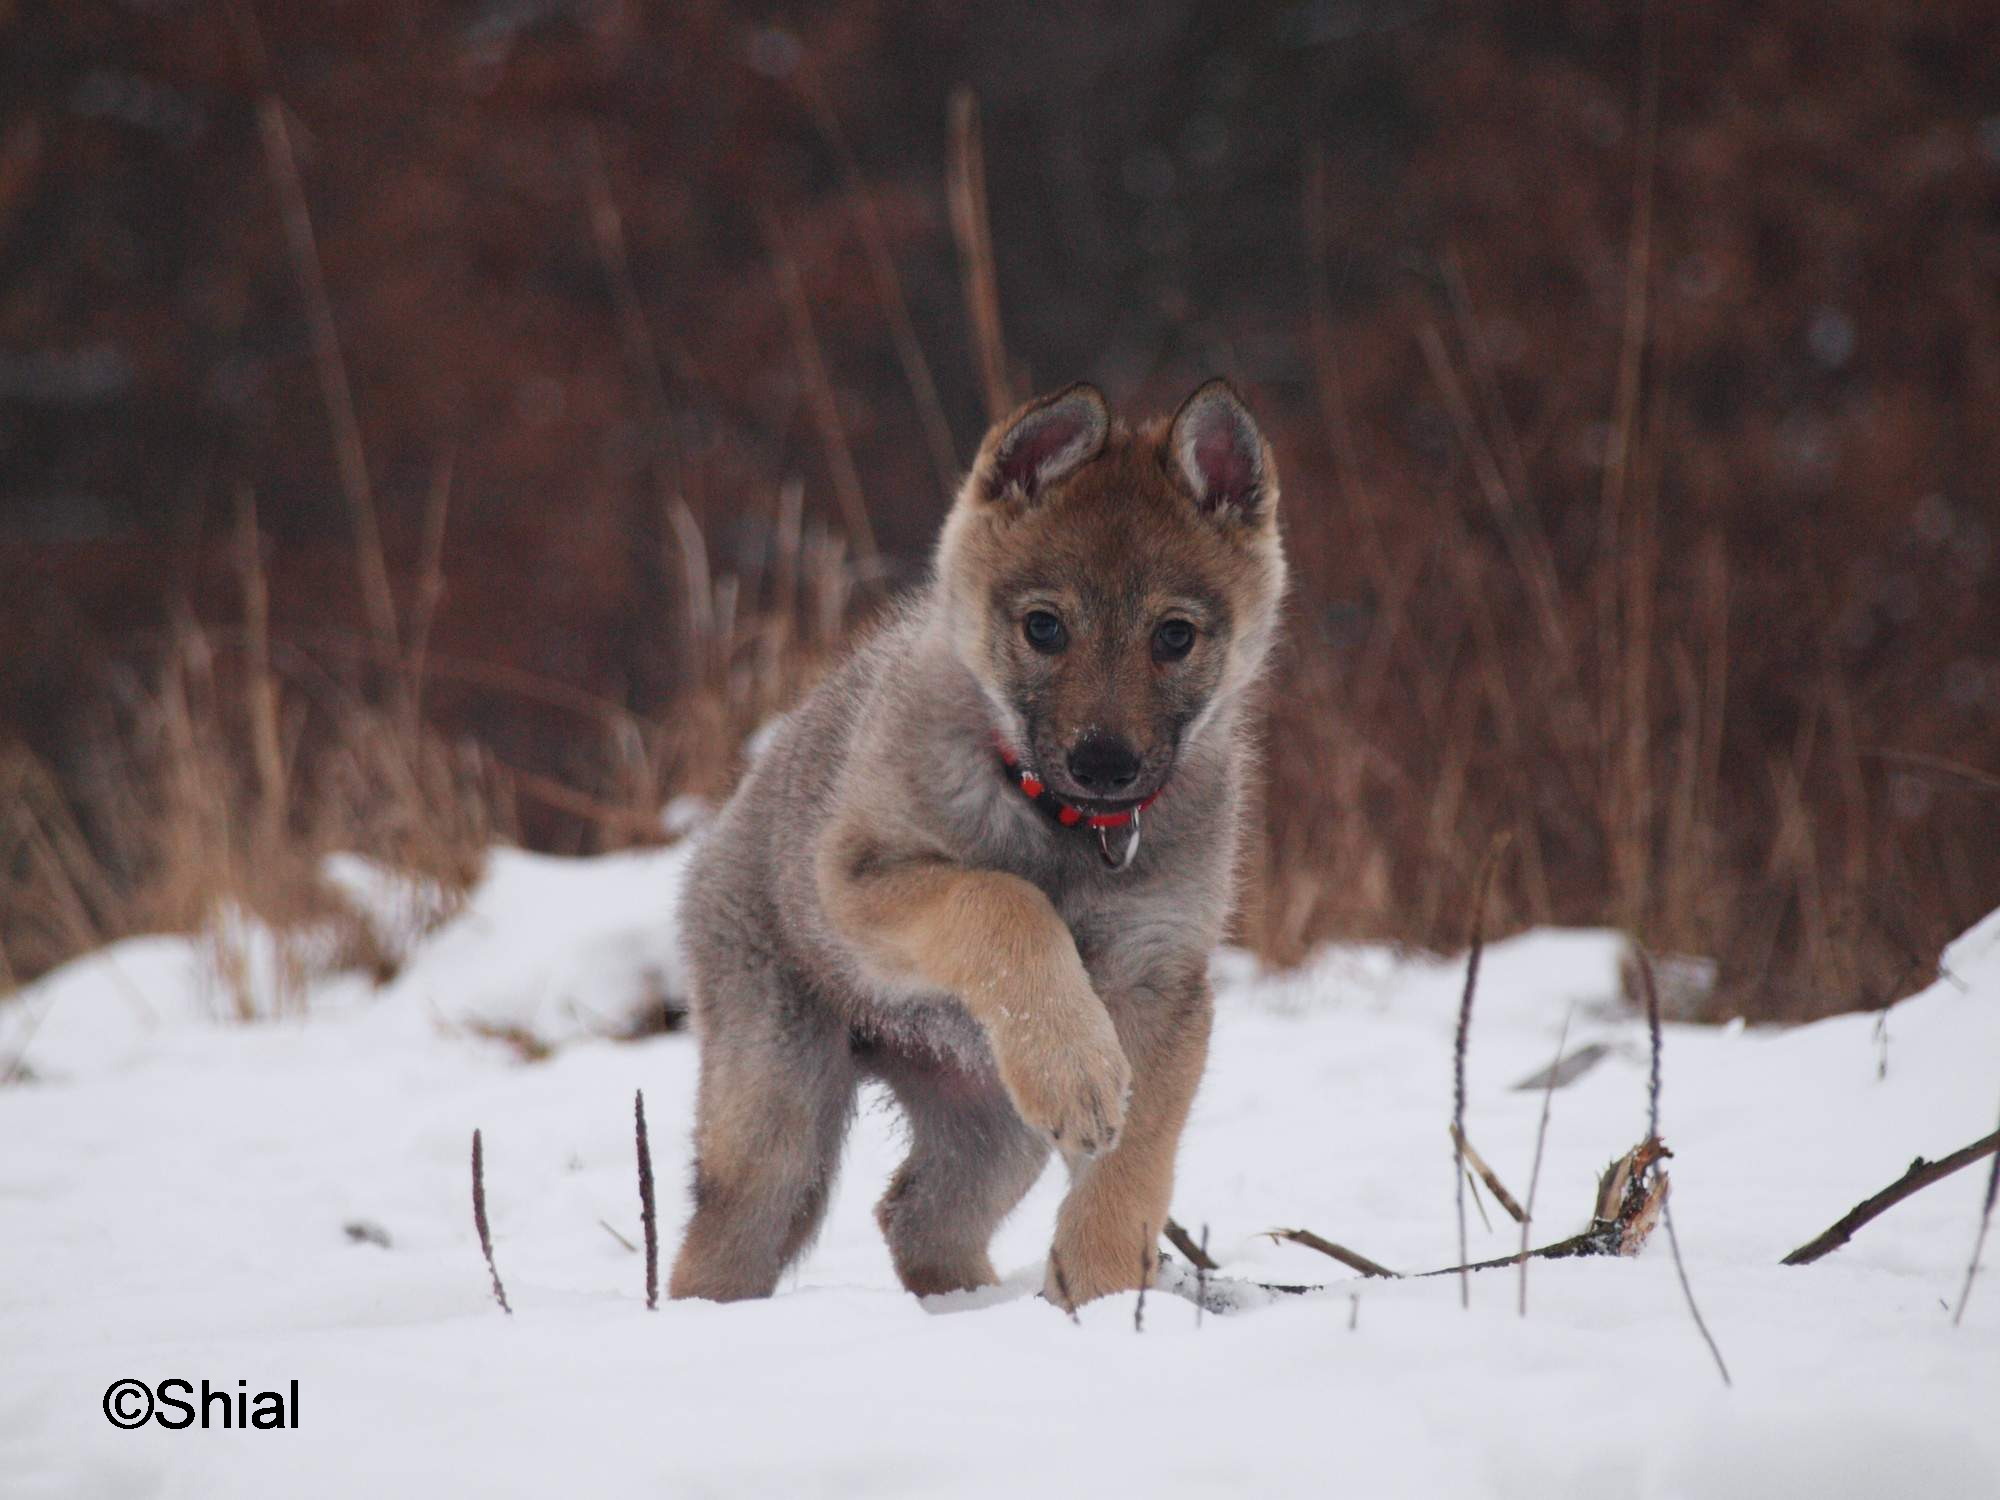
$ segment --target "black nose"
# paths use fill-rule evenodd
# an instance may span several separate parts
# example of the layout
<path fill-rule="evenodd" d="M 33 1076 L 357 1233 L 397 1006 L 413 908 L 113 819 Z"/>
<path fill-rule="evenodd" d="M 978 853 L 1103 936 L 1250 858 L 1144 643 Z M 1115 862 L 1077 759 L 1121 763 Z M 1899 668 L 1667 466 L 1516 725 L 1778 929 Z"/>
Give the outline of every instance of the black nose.
<path fill-rule="evenodd" d="M 1068 770 L 1079 786 L 1092 793 L 1107 794 L 1125 789 L 1136 781 L 1141 767 L 1141 759 L 1126 741 L 1115 735 L 1093 732 L 1083 736 L 1067 755 Z"/>

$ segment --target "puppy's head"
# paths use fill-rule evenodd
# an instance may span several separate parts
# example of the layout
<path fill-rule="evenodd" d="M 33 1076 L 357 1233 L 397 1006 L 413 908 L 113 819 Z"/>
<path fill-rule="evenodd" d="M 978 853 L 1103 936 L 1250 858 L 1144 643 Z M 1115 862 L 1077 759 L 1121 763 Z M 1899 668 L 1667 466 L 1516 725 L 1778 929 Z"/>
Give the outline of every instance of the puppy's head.
<path fill-rule="evenodd" d="M 936 564 L 955 652 L 979 682 L 992 709 L 997 732 L 1062 799 L 1093 811 L 1118 811 L 1143 801 L 1167 782 L 1177 756 L 1258 673 L 1273 637 L 1286 574 L 1276 519 L 1278 487 L 1270 451 L 1244 403 L 1226 382 L 1215 379 L 1193 393 L 1174 416 L 1131 431 L 1113 420 L 1099 391 L 1081 384 L 1032 401 L 990 430 L 943 530 Z"/>

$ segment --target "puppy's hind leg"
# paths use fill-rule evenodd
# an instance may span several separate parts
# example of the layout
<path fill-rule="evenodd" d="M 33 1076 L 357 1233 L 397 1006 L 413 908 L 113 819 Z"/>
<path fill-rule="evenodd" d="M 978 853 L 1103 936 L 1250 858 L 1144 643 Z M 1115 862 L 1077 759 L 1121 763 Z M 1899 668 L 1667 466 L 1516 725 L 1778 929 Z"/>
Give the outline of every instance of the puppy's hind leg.
<path fill-rule="evenodd" d="M 919 1297 L 993 1284 L 997 1279 L 987 1251 L 993 1233 L 1039 1177 L 1050 1150 L 1042 1136 L 1022 1122 L 995 1073 L 972 1074 L 951 1065 L 893 1060 L 876 1069 L 894 1091 L 908 1122 L 913 1145 L 875 1211 L 902 1283 Z"/>
<path fill-rule="evenodd" d="M 670 1296 L 728 1301 L 771 1295 L 784 1268 L 808 1246 L 824 1217 L 854 1101 L 856 1083 L 845 1026 L 773 970 L 744 967 L 713 977 L 702 1000 L 701 1067 L 697 1107 L 693 1193 L 695 1208 L 670 1279 Z"/>

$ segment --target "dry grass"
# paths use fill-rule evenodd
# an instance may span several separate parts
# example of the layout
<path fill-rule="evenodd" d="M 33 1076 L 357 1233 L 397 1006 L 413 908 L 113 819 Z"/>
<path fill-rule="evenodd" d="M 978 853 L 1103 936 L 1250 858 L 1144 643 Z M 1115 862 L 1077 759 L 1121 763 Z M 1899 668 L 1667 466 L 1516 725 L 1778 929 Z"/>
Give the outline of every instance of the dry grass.
<path fill-rule="evenodd" d="M 1756 783 L 1731 745 L 1732 567 L 1719 537 L 1670 567 L 1654 543 L 1648 475 L 1669 427 L 1631 418 L 1632 477 L 1606 489 L 1602 558 L 1568 578 L 1521 498 L 1513 437 L 1460 285 L 1452 330 L 1426 323 L 1415 335 L 1470 461 L 1479 515 L 1442 502 L 1394 522 L 1340 464 L 1372 589 L 1361 623 L 1331 615 L 1309 578 L 1270 692 L 1268 838 L 1256 862 L 1242 936 L 1272 962 L 1291 962 L 1328 937 L 1386 938 L 1424 947 L 1451 946 L 1484 850 L 1505 834 L 1516 852 L 1492 887 L 1493 928 L 1550 922 L 1618 924 L 1658 950 L 1718 957 L 1723 980 L 1697 1010 L 1778 1019 L 1878 1004 L 1921 981 L 1952 925 L 1944 862 L 1919 825 L 1884 815 L 1890 790 L 1920 774 L 1983 788 L 1932 766 L 1868 756 L 1848 684 L 1830 667 L 1808 686 L 1811 709 L 1788 754 L 1766 756 Z M 88 745 L 62 778 L 20 749 L 0 760 L 0 984 L 13 984 L 113 938 L 140 931 L 210 929 L 217 912 L 238 908 L 299 939 L 288 973 L 323 951 L 330 922 L 345 962 L 384 962 L 317 874 L 327 852 L 352 849 L 425 878 L 450 902 L 465 891 L 490 843 L 518 837 L 523 805 L 570 820 L 583 850 L 662 841 L 660 809 L 672 795 L 725 796 L 751 731 L 799 697 L 848 638 L 862 581 L 840 531 L 806 517 L 801 485 L 786 483 L 770 501 L 770 554 L 752 574 L 713 573 L 708 541 L 660 462 L 661 504 L 683 586 L 661 631 L 680 641 L 689 683 L 660 714 L 643 717 L 570 688 L 427 652 L 444 588 L 449 456 L 434 475 L 406 617 L 361 643 L 274 639 L 254 504 L 241 498 L 232 541 L 242 615 L 230 625 L 198 624 L 187 611 L 159 649 L 116 675 Z M 473 682 L 499 699 L 555 702 L 578 724 L 576 770 L 564 777 L 507 765 L 472 738 L 448 740 L 426 722 L 425 684 L 436 678 Z M 1342 400 L 1332 357 L 1320 361 L 1322 409 L 1341 448 Z M 253 1008 L 242 954 L 218 953 L 242 1009 Z M 616 280 L 624 252 L 603 199 L 599 230 Z M 650 361 L 650 334 L 625 298 L 634 363 Z M 1316 476 L 1294 472 L 1289 488 L 1309 494 Z M 974 291 L 990 316 L 990 283 Z"/>
<path fill-rule="evenodd" d="M 122 937 L 149 932 L 200 932 L 230 1010 L 245 1020 L 295 1006 L 314 973 L 359 967 L 386 979 L 406 941 L 450 916 L 478 876 L 489 847 L 518 840 L 523 803 L 554 809 L 586 829 L 585 848 L 601 850 L 670 840 L 660 812 L 673 795 L 725 796 L 750 732 L 799 698 L 848 634 L 856 578 L 839 536 L 802 523 L 796 486 L 777 497 L 779 556 L 762 596 L 746 605 L 737 576 L 715 579 L 708 611 L 682 622 L 702 674 L 671 711 L 650 722 L 550 684 L 496 677 L 487 686 L 513 697 L 546 694 L 585 723 L 593 773 L 578 783 L 509 766 L 474 739 L 450 740 L 426 721 L 421 707 L 431 675 L 452 675 L 460 664 L 424 655 L 430 616 L 442 594 L 443 473 L 400 662 L 365 648 L 333 666 L 268 633 L 267 592 L 254 508 L 246 495 L 238 510 L 235 554 L 243 610 L 239 623 L 206 627 L 185 614 L 154 657 L 119 672 L 71 775 L 62 777 L 20 747 L 0 754 L 0 989 Z M 325 881 L 325 859 L 336 852 L 358 853 L 405 876 L 413 909 L 397 914 L 392 936 Z M 275 940 L 275 973 L 261 982 L 257 932 Z"/>
<path fill-rule="evenodd" d="M 1769 511 L 1763 407 L 1721 436 L 1703 427 L 1680 348 L 1720 349 L 1713 307 L 1669 291 L 1690 239 L 1691 126 L 1660 132 L 1659 35 L 1647 33 L 1632 137 L 1606 223 L 1553 222 L 1531 247 L 1505 215 L 1541 198 L 1454 176 L 1467 137 L 1444 134 L 1410 181 L 1467 216 L 1412 293 L 1378 294 L 1362 318 L 1338 297 L 1356 191 L 1340 151 L 1306 153 L 1298 244 L 1311 271 L 1294 299 L 1299 390 L 1250 382 L 1281 456 L 1299 589 L 1268 697 L 1266 823 L 1239 936 L 1275 964 L 1342 937 L 1455 947 L 1484 851 L 1505 834 L 1514 852 L 1490 892 L 1490 931 L 1547 923 L 1616 925 L 1658 953 L 1713 957 L 1718 975 L 1691 1013 L 1779 1020 L 1882 1005 L 1926 980 L 1942 943 L 1992 903 L 1992 775 L 1976 766 L 1984 730 L 1911 687 L 1987 653 L 1972 609 L 1892 650 L 1841 646 L 1842 590 L 1804 540 L 1793 554 L 1742 540 Z M 924 355 L 939 315 L 914 276 L 908 216 L 874 195 L 840 126 L 837 58 L 817 57 L 779 94 L 833 159 L 824 198 L 745 198 L 764 226 L 757 290 L 715 282 L 712 325 L 688 332 L 664 315 L 658 206 L 631 189 L 633 146 L 612 114 L 558 151 L 564 193 L 546 196 L 566 288 L 595 320 L 550 317 L 566 357 L 587 341 L 616 379 L 577 381 L 575 427 L 547 424 L 533 465 L 487 477 L 529 491 L 629 418 L 637 450 L 627 532 L 601 526 L 581 556 L 627 558 L 655 587 L 579 575 L 659 657 L 657 676 L 529 668 L 503 581 L 474 577 L 448 590 L 457 440 L 423 432 L 429 486 L 371 474 L 362 429 L 408 438 L 418 404 L 342 352 L 370 305 L 343 233 L 401 243 L 370 219 L 313 224 L 308 191 L 346 158 L 297 149 L 285 105 L 250 7 L 236 6 L 259 130 L 250 172 L 309 356 L 312 428 L 350 527 L 349 635 L 324 619 L 326 596 L 266 578 L 283 560 L 295 585 L 318 559 L 268 558 L 247 490 L 222 541 L 234 575 L 223 588 L 191 586 L 163 639 L 119 642 L 86 731 L 57 759 L 0 744 L 0 989 L 129 932 L 243 930 L 228 913 L 254 914 L 299 950 L 280 966 L 392 960 L 319 877 L 326 853 L 350 849 L 421 876 L 448 910 L 496 840 L 583 852 L 661 841 L 667 800 L 727 794 L 748 735 L 816 680 L 951 472 L 950 375 Z M 959 91 L 946 110 L 940 227 L 957 253 L 965 388 L 998 413 L 1027 387 L 1004 330 L 999 268 L 1024 251 L 1006 237 L 1004 136 L 992 132 L 993 202 L 976 99 Z M 1818 503 L 1857 527 L 1882 472 L 1900 486 L 1933 436 L 1888 393 L 1867 435 L 1883 452 Z M 1477 128 L 1484 99 L 1530 122 L 1565 116 L 1521 107 L 1512 72 L 1461 90 L 1429 69 Z M 1537 302 L 1518 273 L 1526 249 L 1554 264 L 1546 282 L 1608 288 L 1597 302 Z M 484 318 L 429 342 L 519 374 Z M 1438 417 L 1429 456 L 1386 442 L 1389 407 Z M 241 1010 L 255 1010 L 246 952 L 218 952 Z M 781 453 L 787 428 L 806 434 L 825 479 Z M 513 650 L 443 649 L 508 627 Z M 1701 171 L 1702 184 L 1748 194 L 1758 178 Z M 889 350 L 870 384 L 867 317 Z M 908 464 L 887 462 L 908 400 Z M 575 623 L 535 619 L 551 640 Z"/>

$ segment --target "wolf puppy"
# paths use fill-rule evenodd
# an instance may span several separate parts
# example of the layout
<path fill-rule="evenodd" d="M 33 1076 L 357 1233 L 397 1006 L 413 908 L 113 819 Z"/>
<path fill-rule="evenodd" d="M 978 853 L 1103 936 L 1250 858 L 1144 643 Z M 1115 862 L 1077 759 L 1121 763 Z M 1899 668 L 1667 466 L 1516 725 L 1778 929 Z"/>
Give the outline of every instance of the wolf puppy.
<path fill-rule="evenodd" d="M 1205 1061 L 1212 1011 L 1206 966 L 1231 908 L 1250 752 L 1245 699 L 1272 642 L 1285 577 L 1270 451 L 1238 396 L 1220 380 L 1198 389 L 1171 420 L 1128 431 L 1087 384 L 1034 401 L 991 430 L 943 528 L 931 581 L 784 723 L 701 843 L 681 903 L 701 1050 L 692 1217 L 670 1282 L 673 1297 L 766 1297 L 821 1224 L 859 1082 L 883 1080 L 907 1116 L 911 1148 L 876 1210 L 902 1283 L 932 1295 L 995 1282 L 988 1241 L 1057 1149 L 1070 1170 L 1044 1291 L 1079 1302 L 1142 1284 L 1168 1211 L 1177 1142 Z"/>

